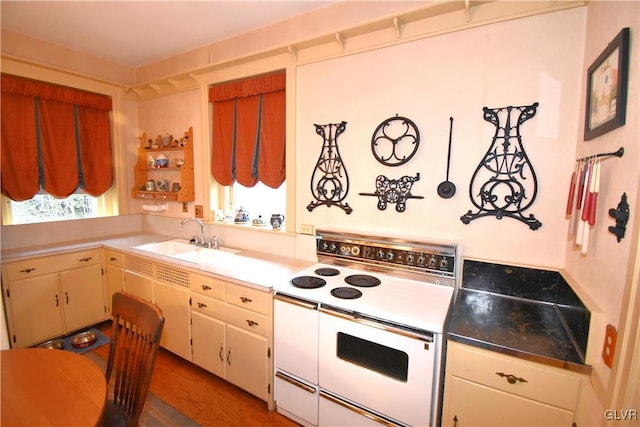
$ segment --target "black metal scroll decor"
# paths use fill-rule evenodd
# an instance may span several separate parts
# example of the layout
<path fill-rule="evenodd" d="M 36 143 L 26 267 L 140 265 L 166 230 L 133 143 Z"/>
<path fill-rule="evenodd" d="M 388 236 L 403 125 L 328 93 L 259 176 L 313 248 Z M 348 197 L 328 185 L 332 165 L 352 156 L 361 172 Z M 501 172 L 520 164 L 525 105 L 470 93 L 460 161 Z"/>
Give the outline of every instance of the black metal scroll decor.
<path fill-rule="evenodd" d="M 520 221 L 528 225 L 531 230 L 536 230 L 543 224 L 532 215 L 526 216 L 522 213 L 534 203 L 537 192 L 537 181 L 534 169 L 524 150 L 520 128 L 523 123 L 535 116 L 538 103 L 527 106 L 512 106 L 491 109 L 487 107 L 483 108 L 484 120 L 495 125 L 496 130 L 490 147 L 474 172 L 470 184 L 469 193 L 472 203 L 479 209 L 475 214 L 470 210 L 460 218 L 463 223 L 468 224 L 475 219 L 486 216 L 494 216 L 499 220 L 506 216 Z M 504 124 L 500 124 L 501 119 Z"/>
<path fill-rule="evenodd" d="M 339 153 L 337 142 L 338 136 L 344 132 L 347 123 L 343 120 L 342 122 L 322 125 L 315 124 L 316 133 L 323 138 L 323 142 L 322 149 L 311 178 L 311 191 L 315 201 L 311 201 L 307 206 L 307 211 L 311 211 L 322 204 L 328 207 L 337 206 L 344 210 L 349 215 L 353 209 L 346 203 L 342 203 L 348 194 L 349 186 L 349 180 L 347 172 Z"/>
<path fill-rule="evenodd" d="M 620 201 L 617 208 L 609 209 L 609 216 L 615 219 L 615 226 L 609 226 L 608 231 L 612 233 L 616 236 L 618 244 L 624 238 L 628 221 L 630 214 L 629 206 L 627 201 L 627 197 L 626 193 L 623 193 Z"/>
<path fill-rule="evenodd" d="M 404 212 L 406 209 L 406 200 L 410 198 L 419 199 L 425 198 L 422 196 L 415 196 L 411 194 L 412 184 L 420 179 L 420 175 L 418 172 L 415 177 L 408 176 L 404 176 L 399 179 L 390 179 L 380 174 L 376 179 L 376 193 L 358 193 L 364 196 L 378 196 L 378 210 L 385 210 L 388 203 L 395 204 L 395 208 L 397 212 Z"/>
<path fill-rule="evenodd" d="M 416 153 L 418 149 L 420 140 L 419 130 L 413 121 L 404 117 L 400 117 L 396 116 L 388 119 L 379 124 L 372 136 L 371 147 L 374 157 L 382 164 L 386 166 L 398 166 L 407 163 Z"/>

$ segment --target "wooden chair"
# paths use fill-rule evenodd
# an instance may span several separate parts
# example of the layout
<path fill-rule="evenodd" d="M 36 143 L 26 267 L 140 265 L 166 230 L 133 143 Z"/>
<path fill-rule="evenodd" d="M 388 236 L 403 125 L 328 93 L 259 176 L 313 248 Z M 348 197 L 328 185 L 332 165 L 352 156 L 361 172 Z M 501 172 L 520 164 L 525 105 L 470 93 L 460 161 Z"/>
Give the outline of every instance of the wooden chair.
<path fill-rule="evenodd" d="M 164 318 L 162 312 L 158 306 L 134 295 L 123 291 L 119 291 L 113 294 L 112 313 L 113 323 L 109 356 L 106 371 L 106 379 L 108 383 L 113 379 L 113 387 L 109 388 L 107 400 L 103 417 L 103 426 L 122 426 L 131 427 L 137 425 L 145 403 L 156 359 L 159 349 L 159 344 L 164 324 Z"/>

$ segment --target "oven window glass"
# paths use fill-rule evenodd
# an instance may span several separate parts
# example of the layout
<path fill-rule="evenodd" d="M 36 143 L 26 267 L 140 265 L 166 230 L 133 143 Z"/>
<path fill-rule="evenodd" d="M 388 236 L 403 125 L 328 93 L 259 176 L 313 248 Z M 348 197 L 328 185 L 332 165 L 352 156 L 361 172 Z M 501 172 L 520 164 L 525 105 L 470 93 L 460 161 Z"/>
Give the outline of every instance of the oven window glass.
<path fill-rule="evenodd" d="M 402 351 L 359 338 L 342 332 L 338 332 L 337 337 L 337 356 L 342 359 L 353 363 L 403 382 L 407 382 L 408 368 L 408 354 Z"/>

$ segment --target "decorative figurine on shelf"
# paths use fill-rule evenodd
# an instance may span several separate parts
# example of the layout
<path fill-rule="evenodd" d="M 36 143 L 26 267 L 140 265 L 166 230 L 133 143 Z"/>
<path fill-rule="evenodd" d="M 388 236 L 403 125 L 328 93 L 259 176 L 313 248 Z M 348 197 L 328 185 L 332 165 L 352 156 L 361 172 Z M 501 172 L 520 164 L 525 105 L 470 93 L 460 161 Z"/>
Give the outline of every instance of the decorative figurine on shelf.
<path fill-rule="evenodd" d="M 471 179 L 469 193 L 472 203 L 479 209 L 475 214 L 470 210 L 459 219 L 465 224 L 469 224 L 472 220 L 486 216 L 494 216 L 499 220 L 506 216 L 520 221 L 528 225 L 531 230 L 537 230 L 542 224 L 534 215 L 524 216 L 523 211 L 527 210 L 534 203 L 537 193 L 537 181 L 534 169 L 523 147 L 520 126 L 525 122 L 535 116 L 538 102 L 527 106 L 511 106 L 500 108 L 483 108 L 484 120 L 493 124 L 496 128 L 492 143 L 485 155 L 478 165 Z"/>
<path fill-rule="evenodd" d="M 249 222 L 249 215 L 248 211 L 243 210 L 242 206 L 237 210 L 234 221 L 236 223 L 245 223 Z"/>
<path fill-rule="evenodd" d="M 285 216 L 281 214 L 272 214 L 270 221 L 270 223 L 272 226 L 273 230 L 278 230 L 280 229 L 283 222 L 284 222 Z"/>

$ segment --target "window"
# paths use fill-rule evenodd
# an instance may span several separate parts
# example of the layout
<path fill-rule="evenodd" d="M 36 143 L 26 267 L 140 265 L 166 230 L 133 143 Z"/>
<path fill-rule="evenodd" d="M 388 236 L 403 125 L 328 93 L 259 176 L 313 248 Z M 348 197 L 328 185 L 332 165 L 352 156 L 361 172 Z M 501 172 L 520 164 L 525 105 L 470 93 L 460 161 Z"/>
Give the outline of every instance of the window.
<path fill-rule="evenodd" d="M 108 96 L 2 73 L 2 135 L 1 139 L 2 163 L 3 224 L 17 224 L 92 217 L 108 214 L 113 191 L 111 135 L 111 121 L 112 99 Z"/>
<path fill-rule="evenodd" d="M 24 224 L 64 220 L 89 218 L 99 216 L 98 204 L 98 199 L 94 197 L 84 194 L 75 194 L 63 199 L 58 199 L 46 194 L 37 194 L 32 199 L 19 202 L 9 200 L 12 220 L 12 224 Z"/>
<path fill-rule="evenodd" d="M 284 214 L 286 210 L 286 181 L 281 186 L 276 189 L 270 188 L 260 182 L 253 187 L 245 187 L 238 183 L 233 184 L 231 197 L 232 201 L 231 212 L 226 213 L 227 217 L 230 214 L 234 215 L 239 208 L 248 211 L 251 220 L 262 219 L 266 225 L 270 224 L 270 218 L 272 214 Z"/>
<path fill-rule="evenodd" d="M 211 86 L 209 92 L 212 141 L 211 173 L 216 182 L 225 188 L 221 193 L 220 200 L 225 207 L 224 212 L 225 222 L 232 222 L 239 208 L 247 211 L 251 222 L 261 219 L 267 226 L 272 214 L 286 214 L 286 161 L 286 75 L 284 71 Z"/>

